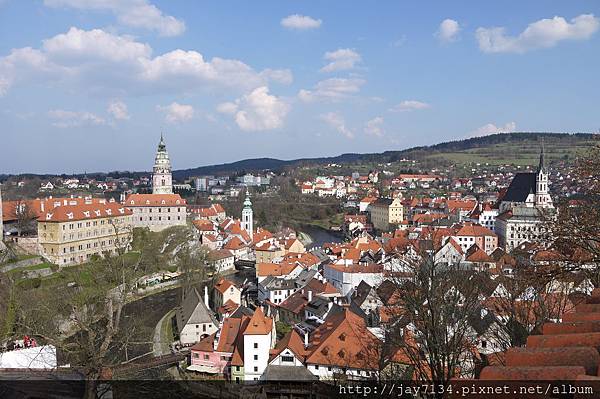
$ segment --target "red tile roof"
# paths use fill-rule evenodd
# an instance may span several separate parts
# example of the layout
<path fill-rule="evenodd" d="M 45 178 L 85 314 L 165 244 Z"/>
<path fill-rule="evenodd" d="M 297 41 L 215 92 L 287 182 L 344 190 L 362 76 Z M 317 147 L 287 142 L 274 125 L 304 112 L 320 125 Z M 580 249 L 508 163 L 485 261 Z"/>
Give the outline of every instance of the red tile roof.
<path fill-rule="evenodd" d="M 128 206 L 142 207 L 147 206 L 157 207 L 158 206 L 178 206 L 185 205 L 186 201 L 178 194 L 131 194 L 126 198 L 125 205 Z"/>
<path fill-rule="evenodd" d="M 271 332 L 273 326 L 273 322 L 272 318 L 265 316 L 261 308 L 259 306 L 255 311 L 248 324 L 243 334 L 246 335 L 265 335 Z"/>
<path fill-rule="evenodd" d="M 99 203 L 93 204 L 64 205 L 56 207 L 43 213 L 38 220 L 41 222 L 59 222 L 74 221 L 89 220 L 103 218 L 108 218 L 132 215 L 132 211 L 128 209 L 123 205 L 118 203 L 107 203 L 103 204 Z"/>

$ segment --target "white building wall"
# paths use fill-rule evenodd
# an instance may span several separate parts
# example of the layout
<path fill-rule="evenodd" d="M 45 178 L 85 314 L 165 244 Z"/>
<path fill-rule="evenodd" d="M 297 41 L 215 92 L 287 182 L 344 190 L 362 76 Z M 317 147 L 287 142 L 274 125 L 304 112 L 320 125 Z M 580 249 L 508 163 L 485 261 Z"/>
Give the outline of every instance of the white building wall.
<path fill-rule="evenodd" d="M 244 335 L 244 377 L 245 381 L 249 381 L 258 380 L 263 373 L 268 364 L 269 352 L 271 348 L 271 342 L 272 340 L 271 333 L 264 335 Z"/>

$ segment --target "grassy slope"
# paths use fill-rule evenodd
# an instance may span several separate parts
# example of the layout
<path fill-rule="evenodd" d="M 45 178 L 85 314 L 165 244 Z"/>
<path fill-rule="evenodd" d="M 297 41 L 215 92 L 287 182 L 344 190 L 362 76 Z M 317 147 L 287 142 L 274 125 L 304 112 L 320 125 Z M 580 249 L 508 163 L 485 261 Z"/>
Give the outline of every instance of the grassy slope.
<path fill-rule="evenodd" d="M 540 143 L 536 140 L 532 140 L 527 142 L 511 142 L 491 145 L 486 147 L 474 148 L 457 151 L 442 151 L 426 155 L 424 159 L 444 159 L 454 163 L 462 164 L 473 163 L 506 164 L 527 165 L 535 165 L 539 159 L 540 147 Z M 576 155 L 596 142 L 592 140 L 579 140 L 575 141 L 555 140 L 544 144 L 546 154 L 549 161 L 563 159 L 566 155 L 570 159 L 574 159 Z"/>

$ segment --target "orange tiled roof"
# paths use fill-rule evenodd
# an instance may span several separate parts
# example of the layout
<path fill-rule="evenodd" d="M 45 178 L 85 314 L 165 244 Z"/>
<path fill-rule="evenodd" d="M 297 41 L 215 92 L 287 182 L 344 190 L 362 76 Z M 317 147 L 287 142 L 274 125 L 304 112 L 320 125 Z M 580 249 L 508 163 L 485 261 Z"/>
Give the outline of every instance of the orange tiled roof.
<path fill-rule="evenodd" d="M 270 317 L 266 317 L 263 312 L 262 308 L 258 307 L 255 311 L 248 324 L 244 332 L 244 335 L 265 335 L 271 332 L 273 325 L 273 321 Z"/>
<path fill-rule="evenodd" d="M 303 340 L 295 329 L 291 329 L 282 339 L 278 341 L 274 349 L 270 353 L 269 361 L 271 361 L 287 348 L 291 350 L 298 358 L 299 360 L 304 361 L 305 354 L 305 350 Z"/>
<path fill-rule="evenodd" d="M 223 278 L 219 280 L 215 286 L 215 290 L 216 289 L 223 294 L 228 289 L 232 286 L 235 286 L 235 284 L 229 280 Z"/>
<path fill-rule="evenodd" d="M 311 334 L 310 344 L 307 350 L 308 354 L 306 359 L 306 363 L 328 365 L 361 369 L 378 370 L 379 353 L 381 341 L 368 330 L 363 318 L 346 308 L 339 312 L 328 316 L 324 323 Z"/>
<path fill-rule="evenodd" d="M 186 205 L 186 201 L 178 194 L 132 194 L 127 197 L 125 202 L 126 206 L 144 207 L 145 206 L 177 206 Z"/>
<path fill-rule="evenodd" d="M 107 203 L 103 204 L 99 203 L 93 204 L 64 205 L 56 207 L 42 214 L 39 219 L 40 222 L 59 222 L 74 221 L 89 220 L 101 218 L 107 218 L 132 215 L 132 211 L 128 209 L 123 205 L 118 203 Z"/>

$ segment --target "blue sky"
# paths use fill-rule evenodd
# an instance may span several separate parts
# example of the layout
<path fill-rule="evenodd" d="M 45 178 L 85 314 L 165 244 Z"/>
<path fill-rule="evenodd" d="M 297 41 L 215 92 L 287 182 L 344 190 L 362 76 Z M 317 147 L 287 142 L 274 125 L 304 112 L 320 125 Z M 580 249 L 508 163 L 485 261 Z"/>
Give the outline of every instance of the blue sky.
<path fill-rule="evenodd" d="M 150 170 L 159 134 L 163 130 L 175 169 L 260 157 L 292 158 L 335 155 L 346 152 L 379 152 L 506 131 L 595 132 L 599 127 L 600 3 L 594 0 L 477 2 L 473 1 L 328 1 L 40 0 L 32 1 L 0 0 L 0 174 L 27 172 L 63 173 L 118 170 Z"/>

